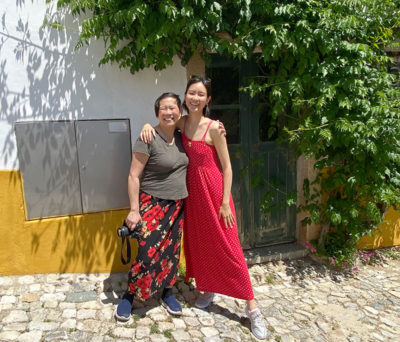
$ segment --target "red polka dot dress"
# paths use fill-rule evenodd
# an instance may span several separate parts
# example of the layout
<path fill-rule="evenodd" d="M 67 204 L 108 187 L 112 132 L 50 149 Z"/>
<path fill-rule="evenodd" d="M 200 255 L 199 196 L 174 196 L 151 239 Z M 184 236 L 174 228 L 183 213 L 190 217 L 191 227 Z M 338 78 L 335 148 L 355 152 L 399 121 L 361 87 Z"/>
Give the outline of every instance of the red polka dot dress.
<path fill-rule="evenodd" d="M 217 152 L 214 146 L 208 145 L 205 141 L 205 137 L 212 121 L 208 125 L 202 140 L 198 141 L 188 139 L 183 131 L 182 139 L 189 161 L 187 173 L 187 188 L 189 194 L 184 203 L 184 248 L 186 263 L 186 279 L 195 278 L 197 289 L 201 291 L 218 293 L 241 299 L 250 300 L 254 298 L 246 262 L 243 253 L 238 236 L 236 223 L 232 228 L 226 228 L 222 219 L 217 219 L 223 196 L 223 177 Z M 236 221 L 235 209 L 231 195 L 230 200 L 230 206 Z"/>

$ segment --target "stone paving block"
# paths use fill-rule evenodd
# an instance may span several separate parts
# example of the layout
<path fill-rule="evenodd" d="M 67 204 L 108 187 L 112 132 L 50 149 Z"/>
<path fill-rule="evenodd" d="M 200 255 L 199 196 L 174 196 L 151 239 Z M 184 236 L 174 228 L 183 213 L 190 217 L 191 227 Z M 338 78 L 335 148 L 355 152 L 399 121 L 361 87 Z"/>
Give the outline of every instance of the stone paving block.
<path fill-rule="evenodd" d="M 77 322 L 76 329 L 83 331 L 91 332 L 95 332 L 99 331 L 101 326 L 101 322 L 97 320 L 89 319 L 86 320 Z"/>
<path fill-rule="evenodd" d="M 63 329 L 68 330 L 73 330 L 77 327 L 76 326 L 77 323 L 75 319 L 66 319 L 61 325 L 60 327 Z"/>
<path fill-rule="evenodd" d="M 152 334 L 151 336 L 150 334 L 149 341 L 154 342 L 169 342 L 169 339 L 166 337 L 160 334 Z"/>
<path fill-rule="evenodd" d="M 154 313 L 150 315 L 150 317 L 153 321 L 157 322 L 161 322 L 166 320 L 169 316 L 170 315 L 166 312 L 162 312 L 164 313 Z"/>
<path fill-rule="evenodd" d="M 133 339 L 135 335 L 135 329 L 129 328 L 120 327 L 116 327 L 116 328 L 112 330 L 112 335 L 113 335 L 117 337 L 128 338 L 132 338 Z"/>
<path fill-rule="evenodd" d="M 15 304 L 17 300 L 18 299 L 14 296 L 13 296 L 6 295 L 1 297 L 0 304 Z"/>
<path fill-rule="evenodd" d="M 136 329 L 136 339 L 142 339 L 148 337 L 150 334 L 150 327 L 146 326 L 147 327 L 139 326 Z"/>
<path fill-rule="evenodd" d="M 63 309 L 62 317 L 65 318 L 75 318 L 77 315 L 77 310 L 75 309 L 65 309 L 64 311 Z"/>
<path fill-rule="evenodd" d="M 202 326 L 214 326 L 215 322 L 215 321 L 212 317 L 204 316 L 200 316 L 202 317 L 198 317 L 198 319 Z"/>
<path fill-rule="evenodd" d="M 168 330 L 172 331 L 173 330 L 175 329 L 175 325 L 171 322 L 158 322 L 158 327 L 161 332 Z"/>
<path fill-rule="evenodd" d="M 184 315 L 183 319 L 186 324 L 190 327 L 196 327 L 200 325 L 200 321 L 195 317 L 185 317 Z"/>
<path fill-rule="evenodd" d="M 171 332 L 172 336 L 173 337 L 175 341 L 191 341 L 192 339 L 189 333 L 184 330 L 180 329 L 178 329 Z"/>
<path fill-rule="evenodd" d="M 10 277 L 5 276 L 1 276 L 3 277 L 0 277 L 0 289 L 1 287 L 8 288 L 12 287 L 14 283 L 14 279 Z"/>
<path fill-rule="evenodd" d="M 142 318 L 137 321 L 137 325 L 140 326 L 150 326 L 154 323 L 149 317 L 146 317 Z"/>
<path fill-rule="evenodd" d="M 188 330 L 188 332 L 193 339 L 196 338 L 201 339 L 203 338 L 203 334 L 198 330 Z"/>
<path fill-rule="evenodd" d="M 91 342 L 104 342 L 104 337 L 102 336 L 95 336 L 91 338 L 90 341 Z"/>
<path fill-rule="evenodd" d="M 68 302 L 77 303 L 79 303 L 91 301 L 96 301 L 97 299 L 97 293 L 94 291 L 84 291 L 80 292 L 75 292 L 67 293 L 65 300 Z"/>
<path fill-rule="evenodd" d="M 40 331 L 32 331 L 28 332 L 25 332 L 18 336 L 18 341 L 21 342 L 41 342 L 43 333 Z"/>
<path fill-rule="evenodd" d="M 221 333 L 227 332 L 229 329 L 225 323 L 221 322 L 218 322 L 213 325 L 214 329 L 215 328 Z"/>
<path fill-rule="evenodd" d="M 79 309 L 84 309 L 99 310 L 103 308 L 103 304 L 102 306 L 98 301 L 94 300 L 92 301 L 88 301 L 76 304 Z"/>
<path fill-rule="evenodd" d="M 88 319 L 92 319 L 96 318 L 96 314 L 97 312 L 96 310 L 88 309 L 81 309 L 77 311 L 77 319 L 83 319 L 81 320 Z"/>
<path fill-rule="evenodd" d="M 90 340 L 92 338 L 91 334 L 86 333 L 88 332 L 78 331 L 76 331 L 69 334 L 69 340 L 76 342 L 81 342 Z"/>
<path fill-rule="evenodd" d="M 47 301 L 43 303 L 43 307 L 46 308 L 56 308 L 58 305 L 58 301 Z"/>
<path fill-rule="evenodd" d="M 34 276 L 30 275 L 25 275 L 27 276 L 22 276 L 18 278 L 18 283 L 22 285 L 26 285 L 33 284 L 35 279 Z"/>
<path fill-rule="evenodd" d="M 23 302 L 31 303 L 39 300 L 39 298 L 38 294 L 34 293 L 26 293 L 22 295 L 21 300 Z"/>
<path fill-rule="evenodd" d="M 379 314 L 379 313 L 380 312 L 375 309 L 369 306 L 365 306 L 363 309 L 369 314 L 375 316 Z"/>
<path fill-rule="evenodd" d="M 21 332 L 25 331 L 27 327 L 27 323 L 11 323 L 3 326 L 1 330 L 6 331 L 16 331 Z"/>
<path fill-rule="evenodd" d="M 2 331 L 4 332 L 0 332 L 0 340 L 11 341 L 16 341 L 21 334 L 20 332 L 14 331 Z"/>
<path fill-rule="evenodd" d="M 222 333 L 221 332 L 220 336 L 222 340 L 226 340 L 240 342 L 241 340 L 239 336 L 233 332 L 229 331 L 226 331 Z"/>
<path fill-rule="evenodd" d="M 52 322 L 44 322 L 31 321 L 28 325 L 28 329 L 31 331 L 35 330 L 44 331 L 50 331 L 58 329 L 58 328 L 60 325 L 60 323 Z"/>
<path fill-rule="evenodd" d="M 55 289 L 56 289 L 55 285 L 49 283 L 45 283 L 42 285 L 43 289 L 42 288 L 43 292 L 44 292 L 48 294 L 53 294 L 55 293 Z"/>
<path fill-rule="evenodd" d="M 217 336 L 219 335 L 219 331 L 216 329 L 212 327 L 202 327 L 200 330 L 203 334 L 206 337 Z"/>
<path fill-rule="evenodd" d="M 286 334 L 282 336 L 280 336 L 280 341 L 283 342 L 295 342 L 294 338 L 291 336 L 287 334 Z"/>
<path fill-rule="evenodd" d="M 44 338 L 45 341 L 59 341 L 66 340 L 68 339 L 68 335 L 66 331 L 52 331 L 48 333 L 47 332 Z"/>
<path fill-rule="evenodd" d="M 27 322 L 29 321 L 29 318 L 26 312 L 21 310 L 13 310 L 15 311 L 11 311 L 7 316 L 3 318 L 2 322 L 5 323 Z"/>
<path fill-rule="evenodd" d="M 172 318 L 172 321 L 175 327 L 175 329 L 186 329 L 186 324 L 184 320 L 179 318 Z"/>
<path fill-rule="evenodd" d="M 377 341 L 385 341 L 385 339 L 382 335 L 375 332 L 373 332 L 372 334 L 371 332 L 371 337 L 372 337 Z"/>
<path fill-rule="evenodd" d="M 396 327 L 397 324 L 392 321 L 389 319 L 385 317 L 380 316 L 379 319 L 381 322 L 390 327 Z"/>
<path fill-rule="evenodd" d="M 205 342 L 224 342 L 223 339 L 222 339 L 218 336 L 209 336 L 211 337 L 206 337 L 202 340 Z"/>

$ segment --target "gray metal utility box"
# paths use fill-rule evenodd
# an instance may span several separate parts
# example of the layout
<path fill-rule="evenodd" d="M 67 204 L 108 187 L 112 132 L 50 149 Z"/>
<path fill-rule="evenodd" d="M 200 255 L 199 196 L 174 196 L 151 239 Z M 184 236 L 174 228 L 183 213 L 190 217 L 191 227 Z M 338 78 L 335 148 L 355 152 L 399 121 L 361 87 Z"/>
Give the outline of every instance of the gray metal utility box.
<path fill-rule="evenodd" d="M 127 182 L 131 158 L 131 143 L 129 119 L 111 119 L 103 120 L 51 121 L 19 122 L 15 123 L 15 129 L 20 167 L 23 177 L 27 219 L 74 214 L 129 207 L 129 200 L 127 192 Z"/>

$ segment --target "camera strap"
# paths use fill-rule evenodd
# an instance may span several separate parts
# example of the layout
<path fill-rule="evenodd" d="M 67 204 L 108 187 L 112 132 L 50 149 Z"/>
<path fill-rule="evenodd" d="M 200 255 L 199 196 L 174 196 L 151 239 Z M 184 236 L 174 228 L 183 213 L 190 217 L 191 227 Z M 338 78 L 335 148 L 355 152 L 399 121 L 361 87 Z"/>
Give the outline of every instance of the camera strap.
<path fill-rule="evenodd" d="M 124 265 L 129 263 L 131 258 L 131 248 L 129 238 L 129 236 L 124 236 L 123 238 L 122 236 L 121 251 L 121 261 Z M 127 249 L 126 256 L 126 261 L 123 255 L 123 250 L 125 241 L 126 239 L 126 251 Z"/>

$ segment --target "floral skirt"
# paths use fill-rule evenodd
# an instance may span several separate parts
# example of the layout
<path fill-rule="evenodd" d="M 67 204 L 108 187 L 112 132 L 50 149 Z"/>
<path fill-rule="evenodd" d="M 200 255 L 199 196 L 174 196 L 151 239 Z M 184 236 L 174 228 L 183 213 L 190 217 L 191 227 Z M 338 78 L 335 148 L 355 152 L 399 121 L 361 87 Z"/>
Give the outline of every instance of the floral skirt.
<path fill-rule="evenodd" d="M 140 193 L 140 213 L 142 218 L 141 237 L 138 248 L 138 254 L 129 271 L 128 290 L 136 299 L 145 300 L 160 290 L 175 283 L 179 262 L 181 237 L 183 228 L 183 200 L 167 200 L 156 198 L 142 191 Z"/>

